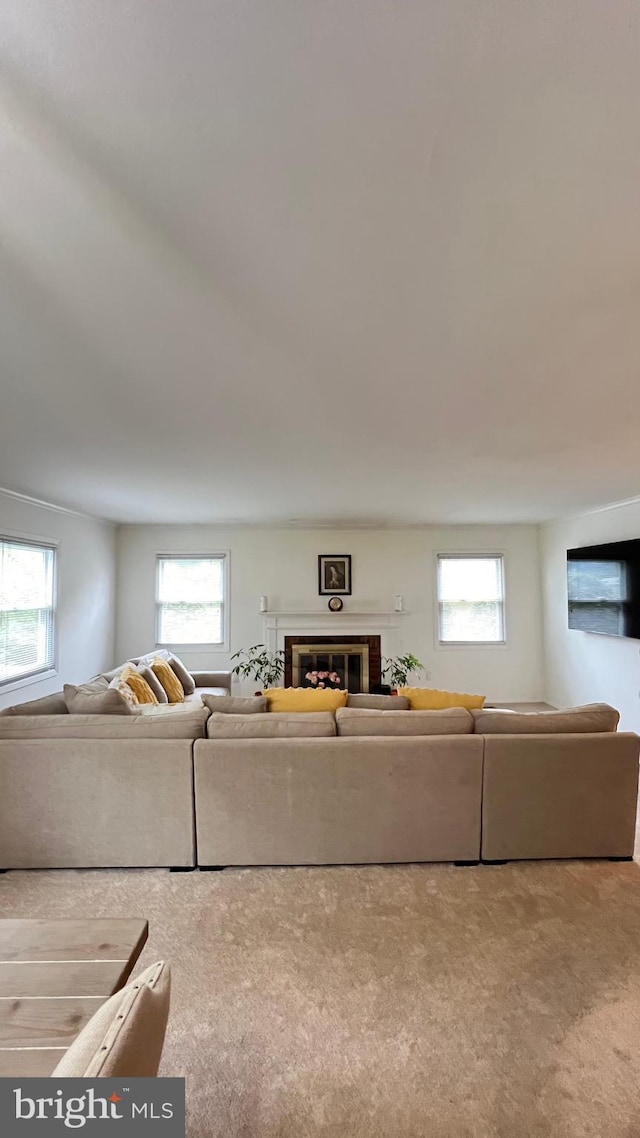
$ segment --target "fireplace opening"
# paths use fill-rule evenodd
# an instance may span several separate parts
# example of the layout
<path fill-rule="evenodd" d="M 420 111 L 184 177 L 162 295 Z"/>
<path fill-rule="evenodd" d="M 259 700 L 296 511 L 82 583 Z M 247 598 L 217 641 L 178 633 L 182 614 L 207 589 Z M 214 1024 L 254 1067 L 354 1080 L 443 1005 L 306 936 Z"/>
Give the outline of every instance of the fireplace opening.
<path fill-rule="evenodd" d="M 381 655 L 380 636 L 285 636 L 285 686 L 345 690 L 352 692 L 367 692 L 380 683 Z"/>

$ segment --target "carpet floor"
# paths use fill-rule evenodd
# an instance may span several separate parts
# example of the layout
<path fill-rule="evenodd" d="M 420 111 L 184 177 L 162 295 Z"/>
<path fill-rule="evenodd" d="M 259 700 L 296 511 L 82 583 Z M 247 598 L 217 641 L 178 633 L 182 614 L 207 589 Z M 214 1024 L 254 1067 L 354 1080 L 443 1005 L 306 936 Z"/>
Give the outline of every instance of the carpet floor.
<path fill-rule="evenodd" d="M 163 957 L 171 962 L 174 981 L 171 1014 L 161 1073 L 186 1076 L 189 1138 L 636 1138 L 640 1135 L 640 867 L 635 863 L 561 862 L 466 868 L 445 865 L 237 870 L 172 875 L 165 871 L 65 871 L 13 872 L 0 879 L 0 916 L 147 916 L 151 935 L 139 966 Z"/>

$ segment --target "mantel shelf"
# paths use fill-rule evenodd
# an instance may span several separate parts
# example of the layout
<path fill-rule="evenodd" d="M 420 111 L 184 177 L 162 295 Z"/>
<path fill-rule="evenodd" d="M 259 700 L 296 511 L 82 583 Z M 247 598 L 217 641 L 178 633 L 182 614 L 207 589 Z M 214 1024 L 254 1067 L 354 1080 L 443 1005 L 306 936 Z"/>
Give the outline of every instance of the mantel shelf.
<path fill-rule="evenodd" d="M 367 611 L 345 609 L 335 612 L 327 610 L 309 610 L 305 611 L 297 610 L 269 610 L 260 612 L 259 615 L 266 617 L 332 617 L 338 620 L 342 617 L 398 617 L 408 615 L 406 610 L 389 610 Z"/>

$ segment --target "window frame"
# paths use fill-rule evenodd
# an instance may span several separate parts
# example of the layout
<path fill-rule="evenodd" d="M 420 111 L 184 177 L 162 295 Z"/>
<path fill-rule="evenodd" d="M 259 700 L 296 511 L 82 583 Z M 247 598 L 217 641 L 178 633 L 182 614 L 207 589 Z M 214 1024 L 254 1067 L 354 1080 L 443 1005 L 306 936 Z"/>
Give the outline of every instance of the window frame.
<path fill-rule="evenodd" d="M 0 679 L 0 697 L 28 686 L 46 681 L 58 675 L 59 648 L 58 629 L 58 594 L 59 572 L 59 543 L 50 538 L 4 531 L 0 533 L 0 544 L 4 542 L 14 545 L 19 545 L 49 551 L 53 554 L 52 583 L 52 614 L 53 628 L 51 641 L 52 645 L 52 661 L 42 667 L 9 679 Z"/>
<path fill-rule="evenodd" d="M 492 649 L 503 651 L 509 648 L 507 626 L 507 553 L 503 550 L 475 550 L 438 551 L 435 556 L 435 582 L 434 597 L 435 601 L 434 636 L 436 650 L 444 651 L 471 650 L 477 649 L 484 650 Z M 501 571 L 502 597 L 502 640 L 441 640 L 441 603 L 439 593 L 439 575 L 440 561 L 449 559 L 478 560 L 499 560 Z"/>
<path fill-rule="evenodd" d="M 228 550 L 208 552 L 189 553 L 177 552 L 155 552 L 155 630 L 154 635 L 156 648 L 171 648 L 177 651 L 195 653 L 204 652 L 208 653 L 215 652 L 224 653 L 229 651 L 229 612 L 230 554 Z M 159 598 L 160 562 L 168 560 L 196 561 L 215 560 L 222 560 L 222 610 L 221 631 L 223 639 L 218 642 L 166 642 L 159 639 L 161 602 Z"/>

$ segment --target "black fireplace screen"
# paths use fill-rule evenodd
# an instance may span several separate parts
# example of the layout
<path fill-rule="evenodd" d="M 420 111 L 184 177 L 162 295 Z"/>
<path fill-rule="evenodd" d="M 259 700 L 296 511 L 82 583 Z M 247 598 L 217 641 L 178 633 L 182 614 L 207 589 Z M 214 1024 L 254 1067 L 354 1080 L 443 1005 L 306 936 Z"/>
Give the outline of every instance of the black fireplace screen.
<path fill-rule="evenodd" d="M 286 636 L 284 644 L 285 654 L 285 687 L 303 687 L 317 689 L 346 689 L 352 692 L 368 692 L 372 684 L 379 684 L 381 662 L 380 637 L 372 635 L 338 636 Z"/>
<path fill-rule="evenodd" d="M 363 662 L 361 654 L 354 655 L 341 652 L 319 652 L 317 653 L 300 653 L 298 664 L 299 672 L 299 686 L 306 687 L 332 689 L 346 689 L 352 692 L 362 691 L 362 666 Z"/>

